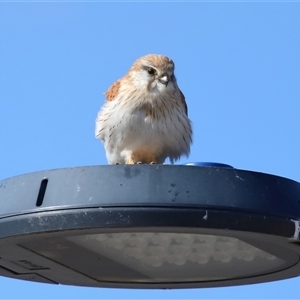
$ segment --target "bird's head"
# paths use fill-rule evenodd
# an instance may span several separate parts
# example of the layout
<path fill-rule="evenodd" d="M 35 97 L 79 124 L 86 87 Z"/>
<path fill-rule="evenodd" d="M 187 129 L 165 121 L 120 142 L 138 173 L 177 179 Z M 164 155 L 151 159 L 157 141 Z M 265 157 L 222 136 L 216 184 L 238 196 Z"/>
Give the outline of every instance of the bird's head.
<path fill-rule="evenodd" d="M 175 66 L 173 61 L 169 58 L 165 56 L 161 55 L 150 54 L 140 58 L 135 61 L 130 70 L 128 74 L 132 83 L 134 84 L 137 89 L 141 90 L 145 90 L 151 93 L 159 93 L 168 90 L 172 89 L 177 86 L 176 79 L 174 74 L 174 70 Z"/>

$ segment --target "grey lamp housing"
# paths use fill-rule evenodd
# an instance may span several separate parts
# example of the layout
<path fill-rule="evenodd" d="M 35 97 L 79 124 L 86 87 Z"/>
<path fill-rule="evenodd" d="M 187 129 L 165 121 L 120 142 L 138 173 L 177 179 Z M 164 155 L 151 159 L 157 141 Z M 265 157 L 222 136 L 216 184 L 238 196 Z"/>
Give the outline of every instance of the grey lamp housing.
<path fill-rule="evenodd" d="M 269 174 L 240 170 L 222 164 L 193 166 L 158 165 L 129 165 L 81 167 L 43 171 L 0 180 L 0 275 L 15 278 L 47 283 L 100 287 L 157 288 L 179 288 L 227 286 L 263 282 L 299 276 L 300 270 L 299 257 L 300 184 L 292 180 Z"/>

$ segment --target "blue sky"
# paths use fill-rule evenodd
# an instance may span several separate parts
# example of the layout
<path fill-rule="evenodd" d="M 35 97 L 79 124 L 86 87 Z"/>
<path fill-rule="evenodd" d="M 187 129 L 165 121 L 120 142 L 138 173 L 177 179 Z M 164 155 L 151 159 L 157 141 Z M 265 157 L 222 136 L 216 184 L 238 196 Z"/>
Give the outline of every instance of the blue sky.
<path fill-rule="evenodd" d="M 107 164 L 103 147 L 94 137 L 94 123 L 96 115 L 104 100 L 104 93 L 111 83 L 125 74 L 136 58 L 149 53 L 166 54 L 175 61 L 177 78 L 180 88 L 185 94 L 194 131 L 194 141 L 189 159 L 183 158 L 178 164 L 194 161 L 212 161 L 226 163 L 238 168 L 274 174 L 300 181 L 299 165 L 300 127 L 300 2 L 224 2 L 170 3 L 145 2 L 141 3 L 75 2 L 6 2 L 0 1 L 0 179 L 40 170 L 80 166 Z M 138 290 L 106 289 L 47 285 L 14 280 L 0 277 L 1 298 L 124 298 L 203 299 L 230 298 L 244 299 L 253 298 L 298 298 L 299 278 L 248 286 L 183 290 Z"/>

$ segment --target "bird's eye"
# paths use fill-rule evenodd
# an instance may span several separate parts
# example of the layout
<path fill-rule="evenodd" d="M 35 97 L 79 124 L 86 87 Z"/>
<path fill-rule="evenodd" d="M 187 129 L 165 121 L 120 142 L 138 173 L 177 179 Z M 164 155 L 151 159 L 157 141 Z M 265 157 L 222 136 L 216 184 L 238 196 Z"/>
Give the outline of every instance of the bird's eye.
<path fill-rule="evenodd" d="M 156 70 L 154 68 L 150 68 L 150 66 L 147 70 L 150 75 L 156 75 Z"/>

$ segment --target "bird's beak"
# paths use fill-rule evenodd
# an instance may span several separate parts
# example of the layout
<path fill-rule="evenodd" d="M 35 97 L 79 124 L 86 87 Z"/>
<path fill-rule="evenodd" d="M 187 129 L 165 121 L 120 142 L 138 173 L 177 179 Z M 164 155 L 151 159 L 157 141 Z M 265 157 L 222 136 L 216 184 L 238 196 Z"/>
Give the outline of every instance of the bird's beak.
<path fill-rule="evenodd" d="M 163 75 L 163 76 L 159 78 L 159 82 L 165 85 L 166 86 L 167 86 L 169 81 L 169 77 L 167 75 Z"/>

